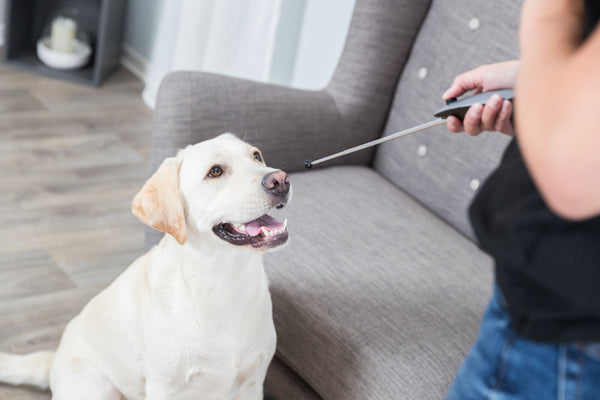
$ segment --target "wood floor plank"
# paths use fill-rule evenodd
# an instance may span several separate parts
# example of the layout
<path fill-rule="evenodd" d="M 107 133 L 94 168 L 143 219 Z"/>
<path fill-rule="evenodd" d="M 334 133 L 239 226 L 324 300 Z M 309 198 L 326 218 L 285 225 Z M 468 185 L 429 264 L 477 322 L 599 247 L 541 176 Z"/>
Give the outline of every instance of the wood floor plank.
<path fill-rule="evenodd" d="M 44 110 L 45 108 L 42 102 L 38 100 L 33 96 L 31 95 L 30 91 L 21 89 L 0 89 L 0 114 L 7 113 L 13 113 L 37 110 Z"/>
<path fill-rule="evenodd" d="M 0 400 L 51 400 L 51 395 L 49 391 L 42 391 L 34 388 L 22 387 L 13 387 L 6 385 L 0 384 Z"/>
<path fill-rule="evenodd" d="M 105 287 L 93 287 L 89 288 L 76 288 L 9 300 L 3 300 L 0 304 L 0 325 L 4 329 L 0 329 L 0 351 L 21 354 L 42 350 L 52 350 L 57 348 L 64 329 L 68 322 L 82 310 L 86 303 Z"/>
<path fill-rule="evenodd" d="M 102 240 L 81 241 L 75 246 L 71 244 L 53 247 L 49 251 L 60 267 L 79 287 L 107 286 L 125 270 L 130 264 L 144 253 L 144 231 L 135 227 L 135 229 L 113 229 L 113 235 Z"/>
<path fill-rule="evenodd" d="M 53 292 L 75 287 L 74 283 L 65 272 L 61 269 L 50 255 L 44 250 L 37 249 L 23 252 L 15 252 L 0 254 L 0 301 Z"/>
<path fill-rule="evenodd" d="M 112 132 L 114 127 L 129 128 L 133 128 L 141 126 L 146 126 L 151 127 L 151 113 L 144 104 L 121 105 L 110 105 L 78 110 L 77 112 L 67 109 L 56 110 L 52 112 L 44 111 L 31 111 L 19 113 L 9 113 L 0 115 L 0 131 L 7 131 L 29 127 L 36 129 L 42 129 L 46 127 L 59 127 L 68 124 L 85 124 L 87 132 Z"/>
<path fill-rule="evenodd" d="M 141 156 L 133 149 L 125 144 L 114 133 L 104 135 L 84 135 L 52 137 L 40 139 L 27 139 L 6 141 L 0 139 L 0 175 L 10 171 L 18 170 L 24 172 L 52 169 L 63 170 L 102 165 L 109 165 L 113 163 L 138 162 L 142 160 Z"/>
<path fill-rule="evenodd" d="M 150 175 L 149 165 L 146 160 L 149 159 L 144 155 L 144 161 L 139 163 L 117 164 L 82 168 L 72 171 L 75 173 L 76 179 L 86 182 L 114 182 L 115 176 L 118 176 L 119 180 L 123 182 L 130 182 L 134 185 L 145 181 Z M 141 189 L 140 185 L 137 189 Z"/>
<path fill-rule="evenodd" d="M 145 227 L 127 211 L 122 213 L 112 212 L 106 216 L 102 215 L 56 216 L 49 216 L 15 226 L 12 231 L 0 230 L 1 253 L 13 251 L 24 251 L 42 248 L 47 249 L 71 244 L 78 245 L 83 242 L 108 240 L 113 236 L 115 231 L 130 229 L 131 232 L 142 231 Z"/>
<path fill-rule="evenodd" d="M 75 179 L 69 183 L 62 180 L 41 183 L 39 186 L 31 187 L 24 191 L 19 203 L 20 209 L 25 211 L 42 210 L 46 212 L 56 208 L 56 209 L 73 206 L 93 206 L 101 202 L 105 204 L 115 203 L 119 206 L 127 207 L 133 197 L 141 187 L 136 187 L 137 182 L 127 181 L 93 181 L 83 182 L 83 179 Z"/>

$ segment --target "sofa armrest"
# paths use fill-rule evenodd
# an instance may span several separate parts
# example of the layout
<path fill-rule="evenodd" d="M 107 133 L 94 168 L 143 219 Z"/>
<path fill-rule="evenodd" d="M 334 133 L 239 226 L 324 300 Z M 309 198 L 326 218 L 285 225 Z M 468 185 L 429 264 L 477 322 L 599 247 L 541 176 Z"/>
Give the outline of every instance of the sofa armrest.
<path fill-rule="evenodd" d="M 178 149 L 190 144 L 214 137 L 224 132 L 232 132 L 248 142 L 258 146 L 263 152 L 268 165 L 291 172 L 303 169 L 304 160 L 308 158 L 314 159 L 360 143 L 362 132 L 353 128 L 349 120 L 339 111 L 334 98 L 326 91 L 307 91 L 201 72 L 180 72 L 170 73 L 161 83 L 155 111 L 152 150 L 152 167 L 156 168 L 163 159 L 176 153 Z M 345 157 L 337 163 L 366 165 L 370 162 L 371 154 L 367 152 Z"/>

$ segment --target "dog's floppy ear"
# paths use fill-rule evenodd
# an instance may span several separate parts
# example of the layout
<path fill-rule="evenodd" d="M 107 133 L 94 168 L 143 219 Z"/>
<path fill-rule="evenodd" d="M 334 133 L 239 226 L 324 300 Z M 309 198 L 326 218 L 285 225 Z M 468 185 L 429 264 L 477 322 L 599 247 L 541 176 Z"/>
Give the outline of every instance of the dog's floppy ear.
<path fill-rule="evenodd" d="M 159 168 L 146 182 L 141 190 L 135 197 L 132 204 L 132 211 L 134 215 L 146 224 L 158 230 L 172 235 L 180 244 L 184 244 L 187 239 L 187 231 L 183 203 L 179 193 L 179 170 L 181 163 L 177 158 L 174 157 L 165 159 Z"/>

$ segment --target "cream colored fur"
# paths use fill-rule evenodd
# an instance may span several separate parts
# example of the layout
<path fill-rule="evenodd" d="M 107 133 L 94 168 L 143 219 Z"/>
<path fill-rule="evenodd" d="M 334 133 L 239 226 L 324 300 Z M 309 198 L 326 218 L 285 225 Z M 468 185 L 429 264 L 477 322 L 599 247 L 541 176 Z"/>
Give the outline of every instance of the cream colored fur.
<path fill-rule="evenodd" d="M 0 354 L 0 380 L 14 384 L 27 384 L 51 388 L 54 400 L 109 400 L 113 399 L 152 400 L 204 399 L 209 400 L 262 400 L 262 384 L 276 344 L 267 279 L 263 266 L 261 252 L 230 244 L 217 237 L 211 228 L 221 222 L 242 222 L 254 219 L 270 210 L 274 204 L 272 197 L 261 185 L 262 177 L 275 170 L 252 157 L 256 149 L 228 133 L 216 138 L 184 149 L 176 157 L 166 160 L 135 198 L 132 208 L 135 214 L 146 223 L 167 233 L 159 244 L 135 261 L 108 287 L 91 300 L 66 328 L 56 353 L 44 352 L 24 356 Z M 223 166 L 223 176 L 208 179 L 207 172 L 215 165 Z"/>

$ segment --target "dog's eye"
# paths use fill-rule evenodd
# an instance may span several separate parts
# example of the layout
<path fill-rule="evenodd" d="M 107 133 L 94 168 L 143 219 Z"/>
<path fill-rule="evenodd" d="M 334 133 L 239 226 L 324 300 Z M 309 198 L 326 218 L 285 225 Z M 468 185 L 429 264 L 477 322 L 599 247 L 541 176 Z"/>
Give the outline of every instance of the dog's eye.
<path fill-rule="evenodd" d="M 220 166 L 216 165 L 215 164 L 210 170 L 208 174 L 209 177 L 213 177 L 213 178 L 221 176 L 223 174 L 223 170 Z"/>
<path fill-rule="evenodd" d="M 263 160 L 261 155 L 260 152 L 256 151 L 253 154 L 254 159 L 260 162 L 264 161 Z"/>

